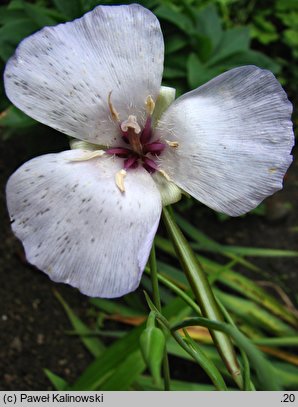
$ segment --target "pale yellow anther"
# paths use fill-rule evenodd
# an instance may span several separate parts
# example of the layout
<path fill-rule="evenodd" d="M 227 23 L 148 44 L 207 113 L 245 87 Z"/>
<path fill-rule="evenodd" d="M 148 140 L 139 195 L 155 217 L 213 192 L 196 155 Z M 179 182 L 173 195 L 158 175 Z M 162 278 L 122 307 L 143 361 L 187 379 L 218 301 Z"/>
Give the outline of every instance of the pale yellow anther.
<path fill-rule="evenodd" d="M 171 182 L 172 181 L 170 177 L 164 170 L 160 169 L 158 169 L 158 172 L 162 174 L 166 179 L 166 180 Z"/>
<path fill-rule="evenodd" d="M 121 192 L 125 192 L 124 179 L 127 173 L 126 172 L 124 169 L 121 169 L 120 171 L 116 173 L 115 177 L 115 181 L 117 186 Z"/>
<path fill-rule="evenodd" d="M 111 101 L 111 97 L 112 91 L 110 91 L 108 97 L 108 103 L 111 115 L 113 120 L 119 122 L 120 120 L 120 116 L 118 112 L 116 110 Z"/>
<path fill-rule="evenodd" d="M 135 134 L 139 134 L 141 132 L 141 128 L 138 123 L 137 120 L 136 116 L 132 115 L 129 115 L 128 119 L 122 122 L 121 125 L 121 130 L 125 132 L 126 132 L 130 129 L 134 129 L 133 130 Z"/>
<path fill-rule="evenodd" d="M 171 147 L 176 148 L 180 145 L 179 144 L 177 141 L 173 141 L 165 140 L 167 144 Z"/>
<path fill-rule="evenodd" d="M 150 115 L 151 116 L 153 112 L 155 107 L 155 103 L 151 96 L 149 96 L 151 95 L 147 96 L 146 101 L 146 109 L 147 115 Z"/>
<path fill-rule="evenodd" d="M 93 151 L 86 151 L 84 155 L 83 153 L 81 156 L 74 158 L 68 160 L 71 162 L 75 162 L 86 161 L 90 160 L 94 158 L 101 157 L 105 154 L 105 151 L 103 150 L 97 150 Z"/>

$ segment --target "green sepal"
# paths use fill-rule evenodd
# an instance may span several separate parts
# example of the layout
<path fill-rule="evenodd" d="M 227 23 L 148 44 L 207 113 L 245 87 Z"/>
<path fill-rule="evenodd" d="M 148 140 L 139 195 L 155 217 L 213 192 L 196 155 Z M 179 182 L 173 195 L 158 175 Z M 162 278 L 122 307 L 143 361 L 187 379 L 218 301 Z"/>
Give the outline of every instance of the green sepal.
<path fill-rule="evenodd" d="M 153 128 L 156 126 L 158 121 L 161 117 L 163 113 L 167 110 L 170 105 L 175 99 L 176 93 L 176 89 L 171 87 L 161 86 L 159 94 L 155 104 L 155 108 L 152 115 L 152 124 Z"/>

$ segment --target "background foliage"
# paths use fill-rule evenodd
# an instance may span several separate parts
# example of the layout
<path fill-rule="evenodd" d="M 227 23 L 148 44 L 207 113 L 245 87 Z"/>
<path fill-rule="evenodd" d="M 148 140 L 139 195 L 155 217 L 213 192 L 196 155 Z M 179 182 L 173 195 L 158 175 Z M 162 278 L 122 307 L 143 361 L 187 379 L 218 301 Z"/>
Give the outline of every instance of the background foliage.
<path fill-rule="evenodd" d="M 294 0 L 188 0 L 166 1 L 144 0 L 139 2 L 153 11 L 160 20 L 165 40 L 166 53 L 165 58 L 164 84 L 175 87 L 179 95 L 204 83 L 221 73 L 236 66 L 252 64 L 269 69 L 277 76 L 287 91 L 292 102 L 297 102 L 298 16 L 298 2 Z M 186 212 L 190 213 L 196 204 L 191 200 L 184 200 L 178 206 L 177 222 L 189 240 L 224 310 L 229 331 L 240 349 L 240 359 L 248 384 L 251 378 L 257 389 L 264 389 L 275 376 L 281 388 L 298 389 L 298 363 L 294 348 L 298 346 L 297 329 L 297 314 L 292 303 L 285 305 L 252 281 L 236 272 L 238 266 L 247 271 L 261 273 L 260 269 L 246 257 L 296 257 L 298 252 L 292 251 L 221 245 L 193 226 L 191 222 L 180 215 Z M 162 385 L 159 375 L 160 357 L 155 355 L 149 364 L 142 356 L 139 341 L 140 334 L 144 330 L 149 309 L 143 298 L 141 290 L 120 300 L 110 301 L 99 299 L 90 299 L 90 311 L 95 321 L 90 327 L 78 318 L 60 295 L 56 295 L 68 316 L 72 327 L 69 335 L 79 336 L 94 360 L 74 383 L 67 383 L 65 379 L 46 369 L 45 373 L 55 388 L 62 389 L 94 390 L 161 389 Z M 13 54 L 18 43 L 25 37 L 46 25 L 52 25 L 77 18 L 98 4 L 114 4 L 118 2 L 87 0 L 71 0 L 33 1 L 13 0 L 0 7 L 0 55 L 2 72 L 8 58 Z M 193 326 L 186 332 L 178 331 L 184 346 L 170 332 L 166 333 L 168 353 L 181 363 L 185 360 L 198 364 L 193 370 L 199 374 L 193 382 L 182 380 L 171 380 L 172 390 L 209 390 L 226 385 L 231 389 L 235 386 L 215 348 L 202 320 L 198 326 Z M 193 303 L 189 285 L 175 259 L 173 246 L 163 233 L 155 239 L 159 255 L 157 265 L 163 309 L 162 314 L 172 326 L 189 317 L 197 316 L 197 309 Z M 6 140 L 25 133 L 40 137 L 40 125 L 10 104 L 5 95 L 2 83 L 0 97 L 0 115 L 1 137 Z M 147 269 L 142 281 L 142 287 L 151 295 L 152 291 Z M 260 374 L 269 361 L 271 375 L 265 384 Z M 262 215 L 264 211 L 261 206 L 254 212 Z M 235 324 L 247 337 L 240 336 Z M 267 356 L 261 356 L 257 347 L 263 351 Z M 296 123 L 297 117 L 296 110 L 293 117 Z"/>

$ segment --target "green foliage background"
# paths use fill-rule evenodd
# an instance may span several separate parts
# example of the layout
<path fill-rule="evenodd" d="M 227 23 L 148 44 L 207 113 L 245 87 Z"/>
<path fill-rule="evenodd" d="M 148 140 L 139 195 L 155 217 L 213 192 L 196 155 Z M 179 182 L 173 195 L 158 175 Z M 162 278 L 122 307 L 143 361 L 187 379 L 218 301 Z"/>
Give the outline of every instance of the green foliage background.
<path fill-rule="evenodd" d="M 282 83 L 294 105 L 297 100 L 298 20 L 298 0 L 144 0 L 139 2 L 154 12 L 160 20 L 165 40 L 165 67 L 163 84 L 175 87 L 179 95 L 200 85 L 228 69 L 238 66 L 252 64 L 271 70 Z M 269 355 L 279 352 L 280 359 L 270 358 L 272 371 L 266 379 L 270 386 L 271 373 L 278 380 L 281 388 L 298 389 L 298 368 L 288 355 L 275 347 L 298 347 L 297 316 L 290 310 L 249 279 L 239 274 L 235 268 L 239 264 L 245 269 L 258 273 L 262 271 L 245 257 L 296 257 L 298 252 L 222 245 L 211 239 L 177 215 L 177 222 L 189 240 L 212 285 L 217 298 L 225 311 L 226 323 L 221 325 L 222 330 L 228 329 L 240 348 L 242 365 L 249 389 L 250 372 L 257 389 L 264 389 L 259 373 L 270 365 L 253 344 L 266 346 Z M 148 308 L 139 293 L 133 293 L 120 300 L 110 301 L 95 298 L 90 301 L 90 312 L 96 321 L 92 329 L 84 324 L 57 293 L 57 297 L 64 308 L 72 325 L 72 335 L 79 335 L 83 343 L 94 359 L 80 377 L 72 385 L 49 370 L 44 371 L 56 389 L 92 390 L 162 390 L 155 364 L 153 369 L 158 377 L 155 381 L 150 377 L 140 350 L 139 339 L 141 332 L 145 332 L 145 322 L 136 328 L 106 331 L 103 326 L 106 316 L 116 315 L 123 320 L 146 318 Z M 79 17 L 87 11 L 99 4 L 114 4 L 118 2 L 89 0 L 39 0 L 35 1 L 13 0 L 0 7 L 0 65 L 3 72 L 7 60 L 14 52 L 16 47 L 21 40 L 46 25 L 53 25 Z M 192 299 L 187 279 L 175 265 L 173 246 L 167 239 L 158 235 L 155 242 L 157 249 L 170 261 L 157 261 L 163 310 L 162 318 L 166 318 L 172 324 L 179 324 L 186 317 L 197 316 L 197 306 Z M 173 356 L 197 363 L 209 374 L 210 382 L 190 383 L 186 381 L 171 380 L 171 389 L 176 390 L 215 390 L 213 384 L 221 386 L 222 376 L 230 389 L 235 388 L 230 376 L 211 342 L 201 345 L 186 335 L 182 341 L 182 348 L 168 332 L 167 343 L 167 353 Z M 5 95 L 2 82 L 0 93 L 0 115 L 1 137 L 6 139 L 25 132 L 36 133 L 37 123 L 9 103 Z M 142 279 L 142 287 L 151 295 L 152 291 L 148 267 Z M 233 319 L 244 334 L 251 339 L 250 343 L 233 325 Z M 187 210 L 193 205 L 191 200 L 180 203 Z M 208 326 L 209 321 L 201 319 L 201 326 Z M 294 109 L 294 123 L 297 119 L 297 113 Z M 145 338 L 149 347 L 151 342 Z"/>
<path fill-rule="evenodd" d="M 179 95 L 202 84 L 226 70 L 238 66 L 252 64 L 269 69 L 275 74 L 285 87 L 293 102 L 296 103 L 296 85 L 298 77 L 296 66 L 298 58 L 298 2 L 293 0 L 163 0 L 143 0 L 138 2 L 152 10 L 160 20 L 165 40 L 166 57 L 163 84 L 176 87 Z M 13 0 L 6 5 L 0 7 L 0 47 L 1 69 L 3 70 L 6 62 L 22 39 L 46 25 L 53 25 L 79 17 L 84 13 L 99 4 L 116 4 L 121 2 L 89 0 L 40 0 L 35 1 Z M 2 84 L 0 96 L 0 111 L 6 111 L 0 118 L 0 125 L 5 127 L 4 137 L 8 137 L 14 133 L 14 129 L 28 128 L 35 122 L 16 109 L 11 107 L 5 96 Z"/>

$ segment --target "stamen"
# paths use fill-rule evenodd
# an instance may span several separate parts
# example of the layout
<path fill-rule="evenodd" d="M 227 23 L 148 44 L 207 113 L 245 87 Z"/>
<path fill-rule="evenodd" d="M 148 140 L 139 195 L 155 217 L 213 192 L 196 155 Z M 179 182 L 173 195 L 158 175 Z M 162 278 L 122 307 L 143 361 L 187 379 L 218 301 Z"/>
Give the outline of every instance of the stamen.
<path fill-rule="evenodd" d="M 176 141 L 172 141 L 166 140 L 165 141 L 170 147 L 177 148 L 179 145 L 180 144 Z"/>
<path fill-rule="evenodd" d="M 119 114 L 114 107 L 111 101 L 111 97 L 112 91 L 110 91 L 108 97 L 108 103 L 111 115 L 113 120 L 119 122 L 120 122 L 120 118 Z"/>
<path fill-rule="evenodd" d="M 128 158 L 124 161 L 124 169 L 127 170 L 130 168 L 137 168 L 138 166 L 138 157 L 136 156 Z"/>
<path fill-rule="evenodd" d="M 161 153 L 164 149 L 165 148 L 165 144 L 159 141 L 156 141 L 145 145 L 143 148 L 143 152 L 144 154 L 149 153 L 157 155 L 161 154 Z"/>
<path fill-rule="evenodd" d="M 146 109 L 147 115 L 150 115 L 151 116 L 153 112 L 155 107 L 155 103 L 150 95 L 148 97 L 147 95 L 146 102 Z"/>
<path fill-rule="evenodd" d="M 154 160 L 151 159 L 147 157 L 144 157 L 143 162 L 143 167 L 150 173 L 152 173 L 159 169 L 158 168 L 158 167 Z"/>
<path fill-rule="evenodd" d="M 91 160 L 91 159 L 103 156 L 105 153 L 105 151 L 103 150 L 97 150 L 95 151 L 89 151 L 82 155 L 82 156 L 75 158 L 70 159 L 67 161 L 73 162 L 77 162 Z"/>
<path fill-rule="evenodd" d="M 131 153 L 131 150 L 127 148 L 117 147 L 115 148 L 111 148 L 106 150 L 106 153 L 110 155 L 117 155 L 117 156 L 125 158 L 126 157 Z"/>
<path fill-rule="evenodd" d="M 144 128 L 140 137 L 141 143 L 144 144 L 148 143 L 150 140 L 152 136 L 151 118 L 151 116 L 148 116 L 146 120 L 146 122 Z"/>
<path fill-rule="evenodd" d="M 128 119 L 122 122 L 121 125 L 121 130 L 124 132 L 128 132 L 130 128 L 131 129 L 133 130 L 135 134 L 139 134 L 141 132 L 141 128 L 138 123 L 137 120 L 136 116 L 132 115 L 129 115 Z"/>
<path fill-rule="evenodd" d="M 127 173 L 126 172 L 124 169 L 121 169 L 120 171 L 116 173 L 115 177 L 115 181 L 117 186 L 121 192 L 125 192 L 124 179 Z"/>

